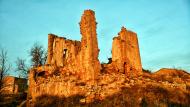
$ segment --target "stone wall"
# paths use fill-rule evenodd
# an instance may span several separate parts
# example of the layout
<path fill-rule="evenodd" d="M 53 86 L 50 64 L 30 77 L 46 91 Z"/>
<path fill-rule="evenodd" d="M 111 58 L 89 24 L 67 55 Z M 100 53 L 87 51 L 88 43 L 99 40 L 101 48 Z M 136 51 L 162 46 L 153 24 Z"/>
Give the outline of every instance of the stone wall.
<path fill-rule="evenodd" d="M 118 36 L 113 39 L 112 54 L 112 60 L 109 64 L 105 64 L 101 67 L 98 57 L 99 53 L 97 37 L 96 28 L 97 23 L 96 22 L 95 15 L 94 11 L 90 10 L 85 10 L 81 18 L 80 25 L 81 41 L 75 41 L 71 40 L 51 34 L 48 35 L 48 56 L 47 61 L 45 66 L 30 69 L 29 80 L 30 81 L 28 99 L 32 99 L 33 103 L 39 97 L 43 95 L 51 95 L 60 97 L 61 96 L 67 97 L 78 94 L 87 94 L 91 89 L 87 88 L 92 86 L 92 90 L 98 86 L 99 82 L 97 81 L 98 77 L 100 79 L 102 72 L 107 71 L 113 74 L 109 71 L 117 71 L 122 73 L 115 73 L 119 75 L 125 76 L 124 73 L 127 75 L 132 74 L 141 74 L 142 70 L 139 50 L 137 36 L 136 34 L 123 28 L 122 29 Z M 118 86 L 114 87 L 117 88 Z"/>
<path fill-rule="evenodd" d="M 2 83 L 3 85 L 1 91 L 0 89 L 1 93 L 6 94 L 15 94 L 20 92 L 24 92 L 27 87 L 27 79 L 14 77 L 10 76 L 7 76 L 3 78 Z"/>
<path fill-rule="evenodd" d="M 141 62 L 139 49 L 137 36 L 136 33 L 130 31 L 123 27 L 122 27 L 121 31 L 118 34 L 118 36 L 113 38 L 112 51 L 112 63 L 116 64 L 117 67 L 119 72 L 125 73 L 126 75 L 137 74 L 142 74 L 142 67 Z"/>
<path fill-rule="evenodd" d="M 53 34 L 49 34 L 48 37 L 48 55 L 47 62 L 46 64 L 55 66 L 60 67 L 64 67 L 65 72 L 66 71 L 68 70 L 76 73 L 80 75 L 80 77 L 84 79 L 85 80 L 94 80 L 100 71 L 101 67 L 100 63 L 98 59 L 99 52 L 97 39 L 96 28 L 95 13 L 91 10 L 85 10 L 84 13 L 81 18 L 80 25 L 80 31 L 82 36 L 81 41 L 66 40 L 68 39 L 61 37 L 59 37 Z"/>
<path fill-rule="evenodd" d="M 47 64 L 54 65 L 60 67 L 65 65 L 73 60 L 75 60 L 77 55 L 80 50 L 80 41 L 76 41 L 75 39 L 75 41 L 66 39 L 67 38 L 59 37 L 53 34 L 49 34 L 48 37 L 48 56 L 46 65 Z"/>
<path fill-rule="evenodd" d="M 68 73 L 61 74 L 63 75 L 49 77 L 45 78 L 42 76 L 41 78 L 40 76 L 36 77 L 35 74 L 35 69 L 32 69 L 30 72 L 30 76 L 29 81 L 30 79 L 29 93 L 28 98 L 33 100 L 34 103 L 36 99 L 36 98 L 43 95 L 61 96 L 67 97 L 81 93 L 82 91 L 79 86 L 78 88 L 76 85 L 76 83 L 81 81 L 79 79 L 77 76 L 69 75 L 65 75 Z"/>

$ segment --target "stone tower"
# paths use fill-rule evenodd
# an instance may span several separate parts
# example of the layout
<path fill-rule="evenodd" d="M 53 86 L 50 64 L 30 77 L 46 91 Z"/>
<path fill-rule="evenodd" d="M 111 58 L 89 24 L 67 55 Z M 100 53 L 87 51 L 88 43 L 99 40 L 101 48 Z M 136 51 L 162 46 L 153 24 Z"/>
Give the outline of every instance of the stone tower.
<path fill-rule="evenodd" d="M 96 26 L 97 24 L 95 19 L 95 15 L 94 11 L 90 10 L 85 10 L 81 18 L 80 25 L 80 32 L 82 36 L 81 42 L 81 46 L 80 59 L 79 57 L 82 67 L 82 68 L 84 71 L 84 78 L 88 79 L 92 79 L 96 78 L 96 77 L 100 71 L 101 67 L 101 65 L 98 59 L 99 52 L 98 45 L 96 30 Z"/>
<path fill-rule="evenodd" d="M 115 63 L 119 71 L 120 72 L 124 73 L 129 76 L 132 75 L 138 75 L 142 74 L 142 67 L 141 62 L 139 49 L 138 42 L 137 34 L 133 32 L 126 29 L 127 28 L 122 27 L 120 33 L 119 31 L 118 36 L 113 38 L 112 49 L 112 59 L 113 63 Z"/>

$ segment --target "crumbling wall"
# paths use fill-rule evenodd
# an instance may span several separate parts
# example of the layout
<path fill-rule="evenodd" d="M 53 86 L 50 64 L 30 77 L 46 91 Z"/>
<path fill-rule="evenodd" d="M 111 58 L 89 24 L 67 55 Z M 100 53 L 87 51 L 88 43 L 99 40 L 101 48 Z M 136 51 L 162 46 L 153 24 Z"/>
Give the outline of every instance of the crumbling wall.
<path fill-rule="evenodd" d="M 32 99 L 33 102 L 35 102 L 37 97 L 44 95 L 48 95 L 61 96 L 67 97 L 77 94 L 79 94 L 81 90 L 80 88 L 75 86 L 77 80 L 79 83 L 79 79 L 75 76 L 68 75 L 64 75 L 67 73 L 65 73 L 62 75 L 58 76 L 46 77 L 36 76 L 36 69 L 31 69 L 30 72 L 29 79 L 30 83 L 29 88 L 28 99 Z"/>
<path fill-rule="evenodd" d="M 113 38 L 112 51 L 112 61 L 117 67 L 119 72 L 126 73 L 124 74 L 131 75 L 135 74 L 139 75 L 142 74 L 142 67 L 141 62 L 139 49 L 137 36 L 136 33 L 133 32 L 126 29 L 127 28 L 122 27 L 121 31 L 118 34 L 118 36 Z"/>
<path fill-rule="evenodd" d="M 91 79 L 97 78 L 96 77 L 100 71 L 101 67 L 100 63 L 98 59 L 99 52 L 98 45 L 96 30 L 96 24 L 97 24 L 95 19 L 95 15 L 94 11 L 90 10 L 85 10 L 84 13 L 81 18 L 80 25 L 80 31 L 82 36 L 81 43 L 81 50 L 80 54 L 78 58 L 79 58 L 80 65 L 82 66 L 82 70 L 84 71 L 84 78 L 86 78 L 86 80 Z"/>
<path fill-rule="evenodd" d="M 27 79 L 14 77 L 12 76 L 7 76 L 3 78 L 2 82 L 3 86 L 2 84 L 2 89 L 0 91 L 2 94 L 13 94 L 14 93 L 15 94 L 20 92 L 24 92 L 27 86 Z"/>
<path fill-rule="evenodd" d="M 49 34 L 48 35 L 48 47 L 47 60 L 46 64 L 49 64 L 50 66 L 53 55 L 53 47 L 54 39 L 56 36 L 57 35 Z"/>
<path fill-rule="evenodd" d="M 54 65 L 59 67 L 62 66 L 66 65 L 67 64 L 71 61 L 75 59 L 77 55 L 80 50 L 80 41 L 67 40 L 66 38 L 60 37 L 57 36 L 53 34 L 49 34 L 48 37 L 48 56 L 46 64 Z"/>
<path fill-rule="evenodd" d="M 98 57 L 99 52 L 98 45 L 96 30 L 96 24 L 97 24 L 95 20 L 95 13 L 91 10 L 85 10 L 84 13 L 81 18 L 80 25 L 80 31 L 82 36 L 81 41 L 76 41 L 68 40 L 62 37 L 57 37 L 56 35 L 50 34 L 48 36 L 48 53 L 47 64 L 54 65 L 59 66 L 57 67 L 64 66 L 65 71 L 69 70 L 70 71 L 78 73 L 84 80 L 88 80 L 92 79 L 92 80 L 97 76 L 100 71 L 101 67 Z"/>
<path fill-rule="evenodd" d="M 31 69 L 29 77 L 30 83 L 29 92 L 29 96 L 35 101 L 36 98 L 44 94 L 52 95 L 65 96 L 70 96 L 75 94 L 88 92 L 77 85 L 79 81 L 88 85 L 85 87 L 92 86 L 97 86 L 98 82 L 97 83 L 98 74 L 100 74 L 100 70 L 108 71 L 116 71 L 121 72 L 120 74 L 124 73 L 128 75 L 131 74 L 141 74 L 142 70 L 140 57 L 137 36 L 136 34 L 123 28 L 122 29 L 118 36 L 113 39 L 112 54 L 112 62 L 110 59 L 110 64 L 104 64 L 101 69 L 101 65 L 98 59 L 99 52 L 98 45 L 96 30 L 96 25 L 97 25 L 95 17 L 95 13 L 91 10 L 85 10 L 81 18 L 80 24 L 81 42 L 79 41 L 68 40 L 68 39 L 51 34 L 48 35 L 48 56 L 46 64 L 49 66 L 44 66 L 36 68 Z M 56 75 L 57 70 L 60 74 Z M 43 74 L 43 76 L 39 75 Z M 118 74 L 120 73 L 115 73 Z"/>

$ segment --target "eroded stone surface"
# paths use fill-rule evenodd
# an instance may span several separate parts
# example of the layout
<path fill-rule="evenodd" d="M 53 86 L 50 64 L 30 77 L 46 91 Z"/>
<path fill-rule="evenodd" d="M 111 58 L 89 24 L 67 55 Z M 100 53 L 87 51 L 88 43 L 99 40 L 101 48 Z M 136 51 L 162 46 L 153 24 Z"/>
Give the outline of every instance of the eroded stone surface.
<path fill-rule="evenodd" d="M 14 77 L 12 76 L 5 76 L 2 81 L 2 85 L 3 84 L 0 90 L 0 93 L 3 94 L 15 94 L 22 93 L 26 90 L 27 86 L 27 79 Z"/>
<path fill-rule="evenodd" d="M 94 80 L 97 76 L 100 71 L 101 67 L 100 63 L 98 59 L 99 52 L 98 45 L 96 30 L 96 28 L 95 13 L 91 10 L 85 10 L 84 13 L 81 18 L 80 25 L 80 31 L 82 36 L 81 41 L 66 40 L 68 39 L 61 37 L 59 37 L 53 34 L 49 34 L 48 37 L 48 53 L 47 64 L 51 66 L 64 67 L 65 72 L 67 70 L 74 72 L 79 74 L 78 75 L 85 80 Z"/>
<path fill-rule="evenodd" d="M 52 65 L 59 66 L 57 67 L 62 67 L 66 65 L 72 61 L 75 60 L 77 55 L 80 51 L 80 41 L 73 40 L 69 40 L 65 38 L 61 37 L 59 37 L 53 34 L 49 34 L 48 37 L 48 53 L 47 64 Z"/>
<path fill-rule="evenodd" d="M 117 67 L 118 71 L 124 73 L 129 76 L 132 75 L 141 75 L 142 73 L 142 68 L 139 49 L 138 43 L 137 34 L 133 32 L 126 29 L 127 28 L 122 27 L 121 31 L 118 34 L 118 36 L 113 38 L 112 49 L 112 60 L 113 66 L 115 65 Z"/>
<path fill-rule="evenodd" d="M 81 50 L 79 58 L 79 62 L 82 66 L 83 69 L 85 73 L 85 78 L 90 78 L 94 79 L 98 74 L 100 72 L 101 66 L 99 61 L 98 58 L 99 53 L 97 37 L 96 31 L 96 27 L 95 14 L 93 11 L 89 10 L 85 10 L 84 13 L 81 18 L 80 27 L 80 31 L 82 36 L 81 43 Z"/>
<path fill-rule="evenodd" d="M 29 90 L 28 99 L 32 99 L 32 102 L 36 102 L 36 101 L 40 96 L 47 95 L 62 97 L 67 98 L 77 95 L 83 96 L 79 102 L 84 103 L 90 103 L 96 100 L 104 100 L 110 95 L 115 94 L 121 91 L 122 87 L 130 87 L 134 85 L 136 81 L 129 81 L 128 76 L 133 74 L 138 75 L 142 74 L 142 70 L 139 50 L 137 36 L 136 34 L 123 28 L 122 29 L 118 36 L 113 39 L 112 54 L 112 60 L 107 64 L 103 64 L 101 65 L 98 59 L 99 51 L 97 38 L 96 27 L 97 23 L 96 22 L 95 15 L 94 11 L 90 10 L 85 10 L 81 18 L 80 25 L 81 41 L 77 41 L 71 40 L 51 34 L 48 35 L 48 56 L 47 60 L 46 65 L 39 67 L 31 69 L 29 76 Z"/>

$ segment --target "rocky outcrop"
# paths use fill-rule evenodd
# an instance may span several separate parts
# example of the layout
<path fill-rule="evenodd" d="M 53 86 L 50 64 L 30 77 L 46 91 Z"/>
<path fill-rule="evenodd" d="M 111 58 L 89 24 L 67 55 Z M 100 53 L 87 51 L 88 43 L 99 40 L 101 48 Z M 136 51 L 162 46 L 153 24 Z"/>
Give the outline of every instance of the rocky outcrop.
<path fill-rule="evenodd" d="M 120 33 L 119 31 L 118 36 L 113 38 L 112 49 L 112 64 L 117 68 L 118 72 L 120 72 L 124 73 L 129 76 L 132 75 L 141 75 L 142 73 L 142 68 L 139 49 L 138 43 L 137 34 L 133 32 L 126 29 L 127 28 L 122 27 Z"/>

